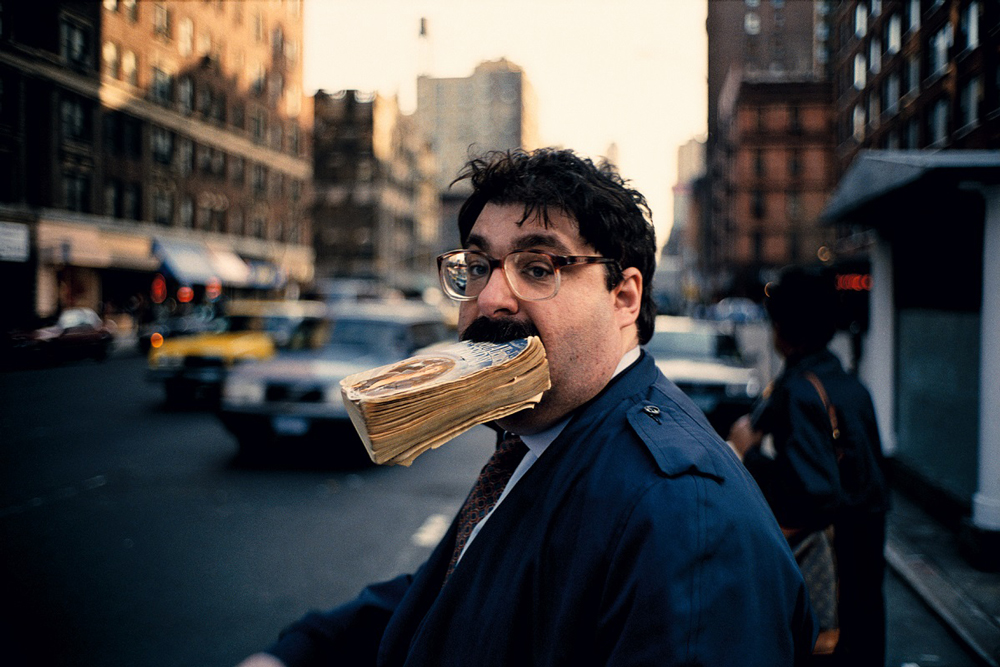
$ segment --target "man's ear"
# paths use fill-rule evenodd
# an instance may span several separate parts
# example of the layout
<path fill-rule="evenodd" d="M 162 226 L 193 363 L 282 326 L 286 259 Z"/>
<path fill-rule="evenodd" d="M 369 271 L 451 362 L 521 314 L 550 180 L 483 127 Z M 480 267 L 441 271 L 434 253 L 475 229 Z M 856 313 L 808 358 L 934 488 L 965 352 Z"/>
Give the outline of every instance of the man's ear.
<path fill-rule="evenodd" d="M 644 285 L 641 272 L 636 267 L 629 267 L 623 270 L 621 281 L 613 288 L 612 293 L 617 322 L 620 328 L 634 324 L 638 318 L 640 310 Z"/>

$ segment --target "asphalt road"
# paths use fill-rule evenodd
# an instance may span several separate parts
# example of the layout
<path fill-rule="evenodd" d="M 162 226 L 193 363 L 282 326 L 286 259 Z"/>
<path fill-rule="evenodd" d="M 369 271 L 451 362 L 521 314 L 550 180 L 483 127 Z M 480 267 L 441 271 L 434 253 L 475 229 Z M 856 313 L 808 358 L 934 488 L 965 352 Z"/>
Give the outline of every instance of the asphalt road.
<path fill-rule="evenodd" d="M 0 645 L 5 646 L 3 664 L 102 666 L 229 666 L 271 641 L 281 627 L 311 608 L 325 608 L 351 597 L 363 584 L 414 569 L 423 560 L 459 506 L 492 446 L 489 430 L 480 427 L 417 460 L 411 468 L 315 469 L 288 467 L 249 469 L 234 465 L 235 443 L 209 411 L 164 409 L 160 389 L 143 381 L 143 360 L 129 356 L 50 369 L 0 372 L 0 608 Z M 956 666 L 976 664 L 907 589 L 890 576 L 886 588 L 890 609 L 889 665 Z"/>

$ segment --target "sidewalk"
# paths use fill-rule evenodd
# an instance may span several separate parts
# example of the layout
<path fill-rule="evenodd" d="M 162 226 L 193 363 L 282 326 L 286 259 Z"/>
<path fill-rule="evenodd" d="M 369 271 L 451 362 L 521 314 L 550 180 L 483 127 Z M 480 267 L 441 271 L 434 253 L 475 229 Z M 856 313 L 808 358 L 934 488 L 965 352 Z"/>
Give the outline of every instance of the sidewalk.
<path fill-rule="evenodd" d="M 987 665 L 1000 667 L 1000 572 L 988 573 L 974 569 L 959 553 L 957 535 L 931 518 L 900 492 L 893 496 L 893 507 L 888 516 L 886 556 L 888 564 Z"/>

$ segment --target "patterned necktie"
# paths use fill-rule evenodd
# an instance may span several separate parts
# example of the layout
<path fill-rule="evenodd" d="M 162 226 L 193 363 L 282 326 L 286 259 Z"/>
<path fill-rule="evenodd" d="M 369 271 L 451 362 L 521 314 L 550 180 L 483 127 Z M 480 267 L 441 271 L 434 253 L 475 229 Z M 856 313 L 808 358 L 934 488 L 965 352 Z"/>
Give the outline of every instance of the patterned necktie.
<path fill-rule="evenodd" d="M 445 582 L 455 568 L 464 547 L 474 527 L 492 510 L 517 466 L 528 449 L 519 436 L 506 432 L 498 443 L 495 451 L 482 470 L 458 515 L 458 529 L 454 551 L 445 578 Z"/>

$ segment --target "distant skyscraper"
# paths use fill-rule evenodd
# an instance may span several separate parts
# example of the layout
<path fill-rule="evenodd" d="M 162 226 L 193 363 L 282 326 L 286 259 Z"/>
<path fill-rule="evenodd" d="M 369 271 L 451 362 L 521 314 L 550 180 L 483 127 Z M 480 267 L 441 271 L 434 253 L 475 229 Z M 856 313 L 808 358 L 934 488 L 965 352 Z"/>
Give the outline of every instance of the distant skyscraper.
<path fill-rule="evenodd" d="M 535 94 L 523 70 L 506 59 L 478 64 L 470 78 L 433 78 L 422 75 L 418 80 L 417 111 L 418 125 L 437 156 L 439 168 L 439 188 L 445 190 L 471 155 L 477 155 L 490 150 L 503 150 L 520 147 L 531 149 L 538 145 Z"/>

